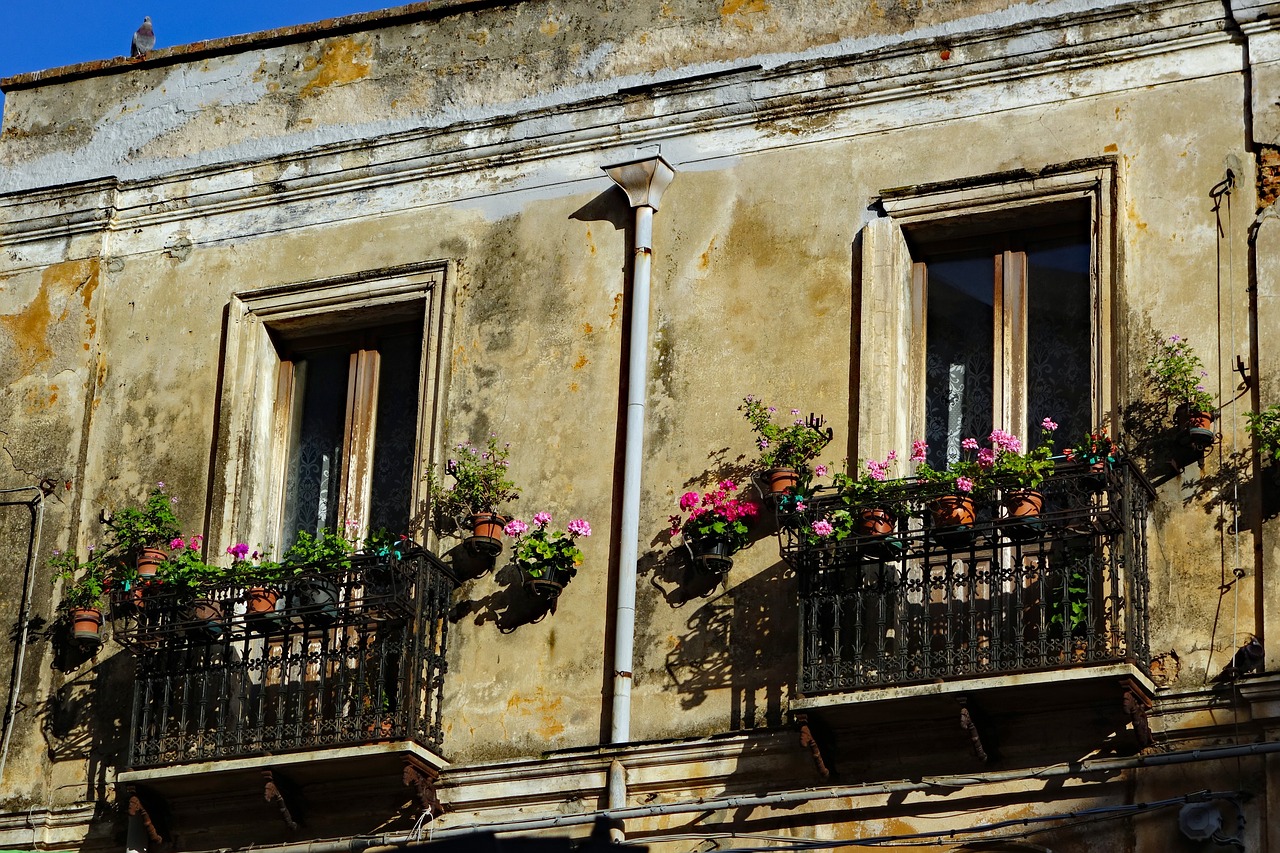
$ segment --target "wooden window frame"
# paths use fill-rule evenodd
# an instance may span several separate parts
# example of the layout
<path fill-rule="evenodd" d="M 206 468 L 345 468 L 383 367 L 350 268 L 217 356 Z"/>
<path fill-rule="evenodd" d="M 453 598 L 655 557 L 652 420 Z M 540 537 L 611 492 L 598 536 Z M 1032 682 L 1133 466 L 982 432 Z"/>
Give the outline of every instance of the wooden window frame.
<path fill-rule="evenodd" d="M 294 393 L 289 349 L 303 341 L 308 348 L 332 335 L 350 338 L 353 329 L 382 328 L 413 318 L 422 319 L 422 345 L 419 378 L 419 412 L 411 505 L 418 506 L 423 472 L 439 461 L 439 431 L 443 410 L 451 316 L 447 287 L 454 274 L 450 262 L 432 261 L 234 293 L 228 306 L 214 464 L 208 513 L 209 542 L 219 550 L 237 542 L 276 545 L 281 541 L 287 454 L 293 422 Z M 378 353 L 355 350 L 349 378 L 346 441 L 351 450 L 343 461 L 343 493 L 350 504 L 339 507 L 339 517 L 366 518 L 371 480 L 366 466 L 348 464 L 353 459 L 371 460 L 376 422 Z"/>
<path fill-rule="evenodd" d="M 995 223 L 1036 211 L 1046 229 L 1053 227 L 1055 210 L 1087 203 L 1090 241 L 1092 422 L 1114 425 L 1118 378 L 1111 367 L 1122 357 L 1123 340 L 1112 334 L 1112 303 L 1119 279 L 1113 215 L 1118 194 L 1116 162 L 1109 158 L 1045 168 L 1036 173 L 1007 173 L 885 191 L 870 207 L 881 214 L 867 222 L 858 236 L 862 259 L 858 271 L 859 324 L 854 330 L 856 361 L 854 375 L 851 456 L 882 459 L 891 450 L 901 451 L 924 434 L 927 271 L 910 243 L 927 243 L 932 251 L 947 245 L 948 234 L 1002 231 Z M 1025 327 L 1019 336 L 1015 321 L 997 359 L 995 377 L 1003 377 L 1006 364 L 1017 377 L 1026 373 Z M 1000 410 L 992 414 L 1007 424 L 1025 423 L 1025 399 L 1001 387 L 995 389 Z M 1025 253 L 1005 251 L 997 272 L 1002 278 L 1022 281 L 1025 304 Z M 1026 321 L 1015 294 L 996 309 Z"/>

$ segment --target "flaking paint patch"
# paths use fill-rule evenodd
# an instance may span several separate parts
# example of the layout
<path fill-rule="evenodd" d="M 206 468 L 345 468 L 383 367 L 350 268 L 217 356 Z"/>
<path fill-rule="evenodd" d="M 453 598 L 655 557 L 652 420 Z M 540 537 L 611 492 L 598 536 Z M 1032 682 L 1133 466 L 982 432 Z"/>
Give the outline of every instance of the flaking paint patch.
<path fill-rule="evenodd" d="M 35 368 L 53 357 L 53 351 L 49 336 L 52 324 L 66 319 L 69 313 L 68 299 L 79 289 L 86 311 L 98 282 L 99 262 L 95 259 L 68 261 L 50 266 L 43 271 L 39 290 L 34 299 L 19 313 L 0 316 L 0 327 L 14 348 L 15 356 L 24 373 L 35 373 Z M 86 321 L 88 338 L 94 334 L 94 322 L 90 316 Z M 58 317 L 54 316 L 55 307 L 59 309 Z"/>
<path fill-rule="evenodd" d="M 358 42 L 353 36 L 336 40 L 328 44 L 318 60 L 304 64 L 304 70 L 308 70 L 308 66 L 316 69 L 315 76 L 300 90 L 299 97 L 305 97 L 332 86 L 354 82 L 369 76 L 372 68 L 372 49 L 370 45 Z"/>
<path fill-rule="evenodd" d="M 573 366 L 573 370 L 580 370 L 590 363 L 585 354 L 579 354 L 579 355 Z"/>
<path fill-rule="evenodd" d="M 722 0 L 720 14 L 725 17 L 741 14 L 748 14 L 767 13 L 770 7 L 767 0 Z"/>
<path fill-rule="evenodd" d="M 563 702 L 561 698 L 548 699 L 543 689 L 539 687 L 533 696 L 511 695 L 507 707 L 507 716 L 514 715 L 531 718 L 536 732 L 545 740 L 564 733 L 565 727 L 561 720 Z M 508 722 L 504 718 L 504 728 Z"/>

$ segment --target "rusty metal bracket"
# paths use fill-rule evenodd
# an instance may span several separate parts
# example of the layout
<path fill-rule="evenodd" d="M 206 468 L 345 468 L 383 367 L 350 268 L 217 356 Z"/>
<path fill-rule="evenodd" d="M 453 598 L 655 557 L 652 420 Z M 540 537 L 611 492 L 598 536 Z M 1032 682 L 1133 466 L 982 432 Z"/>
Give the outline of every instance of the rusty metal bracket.
<path fill-rule="evenodd" d="M 407 757 L 402 777 L 404 785 L 415 787 L 418 800 L 423 811 L 434 817 L 443 813 L 444 807 L 438 798 L 437 785 L 439 778 L 438 770 L 420 762 Z"/>
<path fill-rule="evenodd" d="M 831 773 L 823 758 L 820 746 L 810 727 L 807 714 L 800 713 L 793 716 L 794 721 L 797 725 L 800 736 L 800 746 L 809 751 L 818 774 L 821 778 L 826 779 L 830 777 Z"/>
<path fill-rule="evenodd" d="M 296 792 L 296 787 L 290 783 L 288 779 L 282 776 L 277 776 L 276 772 L 271 770 L 265 770 L 261 772 L 265 781 L 264 794 L 265 801 L 277 805 L 282 818 L 289 830 L 294 831 L 298 830 L 300 825 L 299 821 L 301 813 L 300 800 Z"/>
<path fill-rule="evenodd" d="M 1149 747 L 1153 744 L 1153 738 L 1147 717 L 1147 712 L 1150 705 L 1149 700 L 1133 687 L 1133 683 L 1127 680 L 1122 682 L 1123 693 L 1122 706 L 1124 713 L 1130 718 L 1140 751 Z"/>
<path fill-rule="evenodd" d="M 139 817 L 150 841 L 157 846 L 164 844 L 167 832 L 163 826 L 163 822 L 160 816 L 163 811 L 153 799 L 151 795 L 134 785 L 129 785 L 125 788 L 127 796 L 127 813 L 129 817 Z"/>
<path fill-rule="evenodd" d="M 957 698 L 960 706 L 960 727 L 968 734 L 975 757 L 983 763 L 989 762 L 989 756 L 985 748 L 977 725 L 967 705 L 967 697 L 961 696 Z"/>

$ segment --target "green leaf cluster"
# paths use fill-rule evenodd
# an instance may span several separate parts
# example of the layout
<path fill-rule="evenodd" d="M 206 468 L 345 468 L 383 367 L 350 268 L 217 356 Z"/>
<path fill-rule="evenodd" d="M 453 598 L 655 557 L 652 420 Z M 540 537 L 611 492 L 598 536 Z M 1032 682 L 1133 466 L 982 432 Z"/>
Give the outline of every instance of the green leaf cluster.
<path fill-rule="evenodd" d="M 1191 347 L 1188 340 L 1178 335 L 1174 335 L 1167 339 L 1160 338 L 1157 342 L 1157 354 L 1148 361 L 1148 369 L 1152 384 L 1157 393 L 1174 406 L 1186 404 L 1196 411 L 1209 412 L 1214 411 L 1214 398 L 1204 387 L 1203 382 L 1209 375 L 1200 358 Z"/>
<path fill-rule="evenodd" d="M 756 443 L 760 451 L 759 464 L 763 469 L 793 469 L 799 471 L 807 471 L 811 461 L 816 458 L 832 439 L 832 430 L 821 428 L 822 418 L 812 416 L 803 420 L 792 410 L 793 422 L 788 425 L 779 424 L 774 419 L 775 410 L 753 395 L 747 395 L 739 408 L 757 436 Z"/>
<path fill-rule="evenodd" d="M 1249 412 L 1245 413 L 1247 430 L 1257 440 L 1260 452 L 1274 462 L 1280 459 L 1280 405 L 1274 404 L 1259 412 Z"/>
<path fill-rule="evenodd" d="M 497 513 L 503 505 L 519 498 L 520 488 L 508 477 L 510 447 L 492 434 L 482 448 L 466 442 L 456 445 L 457 456 L 448 460 L 444 471 L 454 482 L 448 486 L 441 475 L 431 469 L 427 476 L 427 487 L 434 514 L 438 522 L 443 519 L 457 521 L 469 515 L 485 512 Z"/>
<path fill-rule="evenodd" d="M 173 499 L 160 487 L 155 487 L 141 507 L 127 507 L 116 511 L 106 524 L 113 534 L 114 547 L 130 553 L 142 548 L 156 548 L 164 546 L 180 535 L 181 529 L 173 508 Z"/>

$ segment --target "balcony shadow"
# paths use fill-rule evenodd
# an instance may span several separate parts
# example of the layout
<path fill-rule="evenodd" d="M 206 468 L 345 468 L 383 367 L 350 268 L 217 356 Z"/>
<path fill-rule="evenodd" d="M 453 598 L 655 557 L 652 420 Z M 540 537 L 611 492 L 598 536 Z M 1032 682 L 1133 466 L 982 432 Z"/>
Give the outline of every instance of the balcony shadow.
<path fill-rule="evenodd" d="M 558 598 L 548 599 L 537 596 L 525 587 L 523 573 L 514 563 L 508 562 L 498 567 L 492 576 L 497 589 L 479 598 L 463 600 L 454 606 L 450 621 L 457 622 L 470 617 L 477 626 L 493 623 L 501 633 L 511 633 L 525 625 L 537 622 L 556 611 Z"/>
<path fill-rule="evenodd" d="M 131 656 L 123 652 L 104 657 L 91 665 L 82 667 L 37 706 L 36 715 L 49 760 L 53 762 L 84 762 L 86 767 L 84 796 L 86 800 L 107 801 L 112 794 L 112 777 L 114 768 L 122 764 L 127 750 L 128 712 L 131 704 L 129 700 L 134 670 Z"/>
<path fill-rule="evenodd" d="M 794 665 L 789 655 L 779 655 L 777 650 L 796 648 L 796 625 L 792 610 L 778 607 L 778 601 L 787 601 L 784 565 L 780 561 L 751 577 L 733 584 L 732 569 L 726 590 L 703 601 L 689 616 L 664 665 L 686 710 L 702 705 L 715 692 L 728 691 L 730 704 L 730 731 L 781 725 L 783 699 L 794 687 Z"/>

